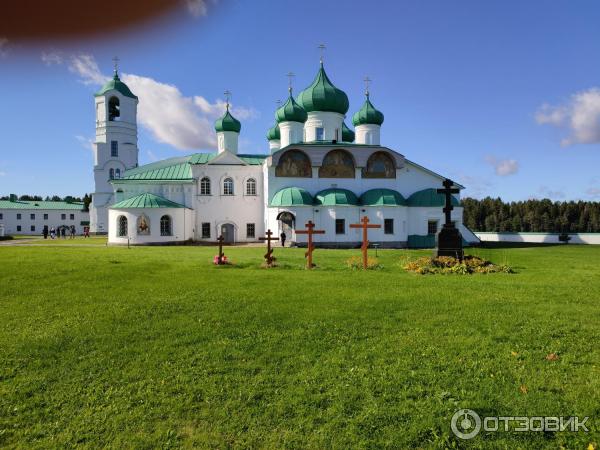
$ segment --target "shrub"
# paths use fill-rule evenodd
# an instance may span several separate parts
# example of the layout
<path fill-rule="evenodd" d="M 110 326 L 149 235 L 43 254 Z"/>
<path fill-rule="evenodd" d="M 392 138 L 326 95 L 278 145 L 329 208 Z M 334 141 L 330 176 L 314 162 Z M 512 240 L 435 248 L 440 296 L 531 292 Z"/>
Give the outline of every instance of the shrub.
<path fill-rule="evenodd" d="M 363 257 L 354 256 L 345 261 L 349 269 L 355 270 L 359 270 L 364 268 L 363 261 Z M 383 267 L 379 263 L 377 258 L 373 257 L 367 257 L 367 270 L 381 269 Z"/>
<path fill-rule="evenodd" d="M 513 273 L 513 271 L 508 265 L 496 265 L 489 261 L 477 256 L 468 255 L 461 261 L 455 258 L 446 256 L 434 257 L 422 257 L 412 260 L 404 261 L 403 266 L 405 270 L 419 274 L 455 274 L 464 275 L 477 273 L 481 274 L 496 273 Z"/>

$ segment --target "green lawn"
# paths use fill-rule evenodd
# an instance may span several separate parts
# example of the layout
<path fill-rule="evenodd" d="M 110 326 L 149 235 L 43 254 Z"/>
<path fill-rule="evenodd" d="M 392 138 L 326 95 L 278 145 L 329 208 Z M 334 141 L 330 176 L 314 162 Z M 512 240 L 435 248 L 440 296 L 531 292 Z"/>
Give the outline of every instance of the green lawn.
<path fill-rule="evenodd" d="M 316 250 L 315 261 L 320 267 L 312 272 L 303 269 L 303 249 L 276 249 L 279 268 L 259 269 L 264 248 L 226 248 L 235 267 L 214 267 L 210 262 L 216 251 L 209 247 L 82 247 L 26 245 L 0 248 L 0 447 L 41 448 L 89 447 L 136 448 L 172 447 L 229 448 L 519 448 L 586 449 L 590 443 L 600 443 L 600 247 L 578 246 L 470 250 L 480 255 L 515 267 L 517 274 L 421 276 L 403 272 L 401 258 L 431 253 L 427 251 L 378 251 L 382 270 L 364 272 L 345 269 L 345 261 L 357 250 Z M 450 431 L 450 419 L 458 408 L 471 408 L 483 416 L 589 416 L 590 433 L 483 433 L 470 441 L 460 441 Z M 551 352 L 560 356 L 555 362 L 545 359 Z"/>

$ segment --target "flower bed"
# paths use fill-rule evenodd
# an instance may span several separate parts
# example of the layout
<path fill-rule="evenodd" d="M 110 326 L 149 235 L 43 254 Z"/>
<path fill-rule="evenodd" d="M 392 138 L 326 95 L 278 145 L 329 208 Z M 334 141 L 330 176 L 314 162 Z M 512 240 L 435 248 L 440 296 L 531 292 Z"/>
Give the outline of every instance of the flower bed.
<path fill-rule="evenodd" d="M 512 269 L 506 265 L 498 265 L 477 256 L 470 255 L 466 255 L 462 261 L 452 257 L 443 256 L 437 257 L 423 257 L 409 261 L 402 265 L 405 270 L 419 274 L 459 274 L 464 275 L 468 274 L 509 273 L 514 273 Z"/>

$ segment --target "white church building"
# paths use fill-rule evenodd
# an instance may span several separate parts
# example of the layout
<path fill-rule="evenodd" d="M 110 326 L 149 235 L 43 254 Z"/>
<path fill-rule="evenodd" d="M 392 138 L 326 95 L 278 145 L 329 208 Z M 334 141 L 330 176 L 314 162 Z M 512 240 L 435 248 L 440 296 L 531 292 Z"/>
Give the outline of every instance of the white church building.
<path fill-rule="evenodd" d="M 403 154 L 380 143 L 384 115 L 373 106 L 368 90 L 362 107 L 352 115 L 353 132 L 345 123 L 349 107 L 348 96 L 330 81 L 321 63 L 314 81 L 295 98 L 290 87 L 288 100 L 275 112 L 276 123 L 267 133 L 269 151 L 262 154 L 240 154 L 237 147 L 242 124 L 229 112 L 229 102 L 224 115 L 215 122 L 218 147 L 214 153 L 198 153 L 138 166 L 137 125 L 136 115 L 138 99 L 118 77 L 118 73 L 95 95 L 96 129 L 94 172 L 95 190 L 90 210 L 91 231 L 108 234 L 109 242 L 115 244 L 148 244 L 190 241 L 213 242 L 221 235 L 229 243 L 256 242 L 269 228 L 277 235 L 285 231 L 288 240 L 299 245 L 306 244 L 306 235 L 296 234 L 310 220 L 326 233 L 316 238 L 316 245 L 338 247 L 360 245 L 361 231 L 348 227 L 364 216 L 382 228 L 370 230 L 369 239 L 385 247 L 431 247 L 442 224 L 444 197 L 435 190 L 442 186 L 443 177 L 405 158 Z M 478 240 L 463 224 L 459 197 L 451 217 L 467 241 Z"/>

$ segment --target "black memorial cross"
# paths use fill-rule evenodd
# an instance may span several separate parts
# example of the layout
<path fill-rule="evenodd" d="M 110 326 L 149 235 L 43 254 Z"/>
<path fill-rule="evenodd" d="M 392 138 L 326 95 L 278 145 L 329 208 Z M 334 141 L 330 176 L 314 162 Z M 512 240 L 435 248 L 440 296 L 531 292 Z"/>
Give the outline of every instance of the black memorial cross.
<path fill-rule="evenodd" d="M 443 210 L 445 217 L 445 222 L 437 237 L 437 256 L 451 256 L 461 260 L 463 259 L 464 255 L 462 244 L 462 235 L 454 225 L 451 219 L 451 213 L 454 208 L 452 204 L 452 194 L 456 194 L 460 192 L 458 188 L 453 188 L 454 184 L 451 179 L 445 179 L 443 183 L 444 188 L 437 189 L 437 194 L 445 194 L 445 204 Z"/>

